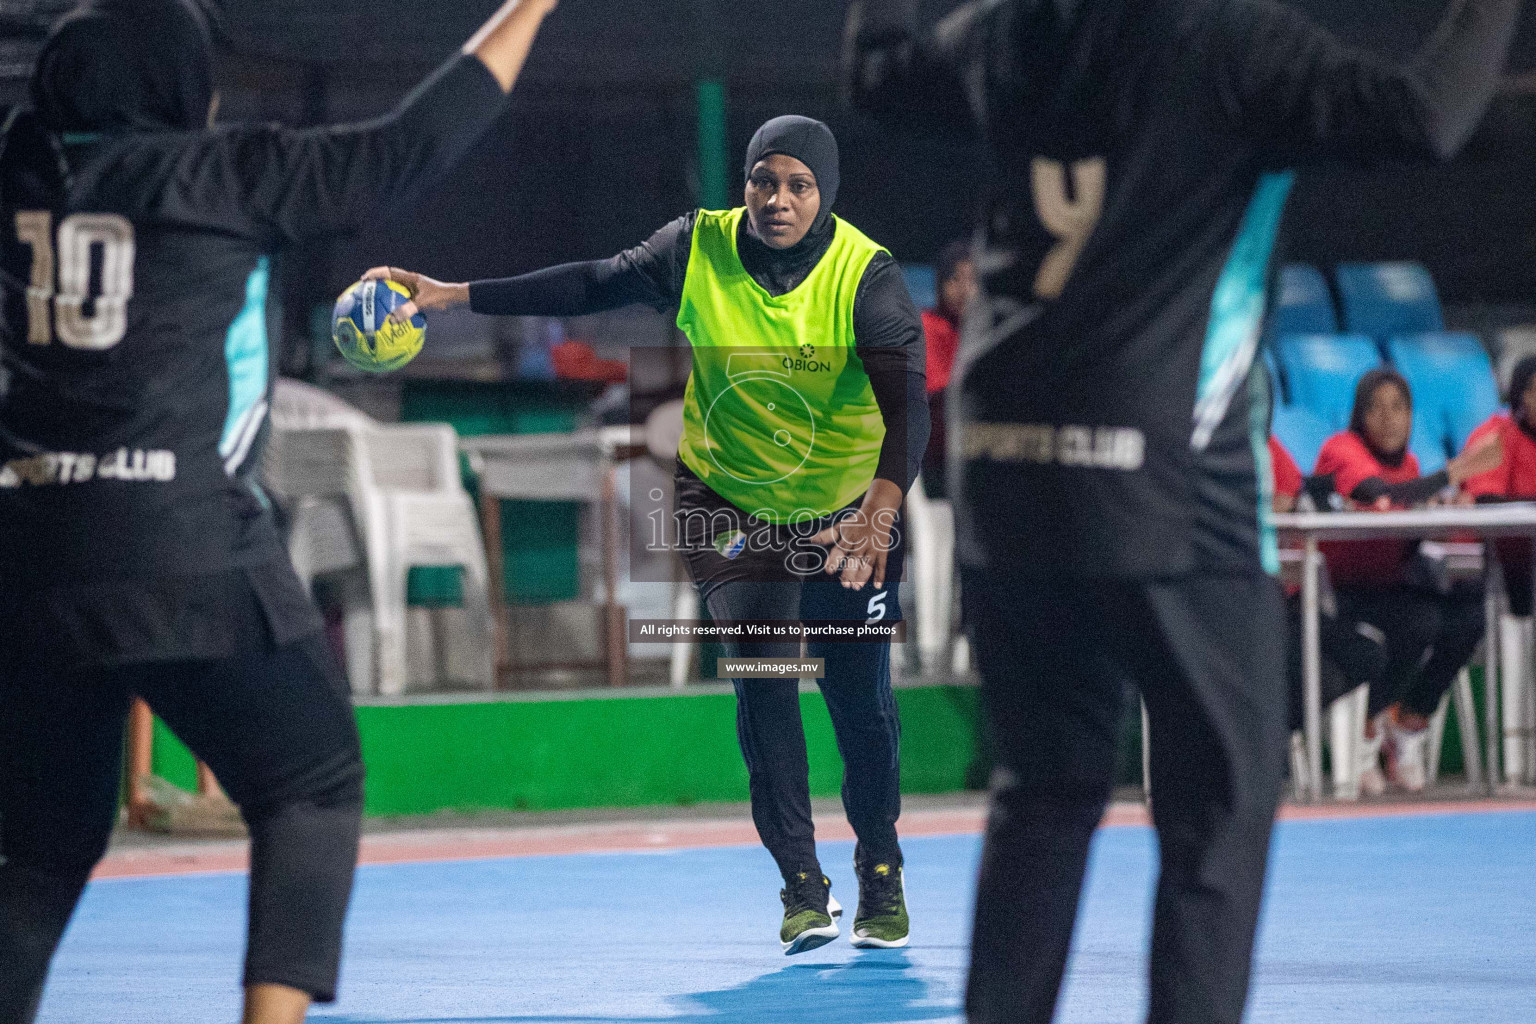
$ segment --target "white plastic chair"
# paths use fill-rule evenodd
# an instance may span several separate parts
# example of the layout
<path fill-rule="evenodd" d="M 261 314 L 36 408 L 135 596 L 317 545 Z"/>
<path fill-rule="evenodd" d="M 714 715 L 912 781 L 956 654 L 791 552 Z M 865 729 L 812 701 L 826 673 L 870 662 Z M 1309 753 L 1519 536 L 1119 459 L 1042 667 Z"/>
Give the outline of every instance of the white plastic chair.
<path fill-rule="evenodd" d="M 1455 705 L 1469 790 L 1480 791 L 1484 784 L 1480 735 L 1468 671 L 1464 667 L 1430 718 L 1426 758 L 1427 784 L 1434 785 L 1438 777 L 1446 719 L 1450 705 Z M 1339 698 L 1328 709 L 1334 798 L 1344 801 L 1359 800 L 1360 784 L 1357 748 L 1363 742 L 1368 708 L 1368 687 L 1361 686 Z"/>
<path fill-rule="evenodd" d="M 1499 633 L 1501 668 L 1500 673 L 1503 783 L 1513 786 L 1528 786 L 1536 784 L 1536 708 L 1536 682 L 1533 678 L 1533 619 L 1511 616 L 1505 607 L 1501 615 Z"/>
<path fill-rule="evenodd" d="M 291 429 L 349 426 L 379 426 L 378 422 L 361 410 L 335 395 L 316 386 L 286 378 L 280 378 L 275 385 L 270 412 L 270 418 L 275 429 Z"/>
<path fill-rule="evenodd" d="M 657 406 L 647 418 L 643 431 L 646 449 L 651 458 L 669 470 L 675 462 L 684 430 L 685 403 L 681 400 L 672 400 Z M 671 598 L 671 614 L 675 620 L 697 620 L 701 610 L 697 590 L 688 579 L 680 558 L 674 566 L 675 572 Z M 674 688 L 683 688 L 689 679 L 699 646 L 695 641 L 677 640 L 672 645 L 669 668 L 669 683 Z"/>
<path fill-rule="evenodd" d="M 1492 635 L 1485 637 L 1484 644 L 1494 648 L 1498 671 L 1495 685 L 1487 684 L 1489 694 L 1498 693 L 1492 707 L 1485 703 L 1485 725 L 1491 763 L 1485 765 L 1491 791 L 1503 786 L 1517 790 L 1536 783 L 1536 682 L 1533 676 L 1533 649 L 1536 645 L 1536 625 L 1531 618 L 1511 614 L 1501 572 L 1490 574 L 1487 611 Z M 1486 679 L 1494 676 L 1490 665 Z"/>
<path fill-rule="evenodd" d="M 958 657 L 955 665 L 945 666 L 946 655 L 950 650 L 953 634 L 955 576 L 954 565 L 955 531 L 953 505 L 948 500 L 928 499 L 920 476 L 906 495 L 906 521 L 909 532 L 913 589 L 916 608 L 918 648 L 923 670 L 929 673 L 945 669 L 959 670 Z"/>
<path fill-rule="evenodd" d="M 268 485 L 295 509 L 289 548 L 299 575 L 306 584 L 317 574 L 360 564 L 367 570 L 367 601 L 347 601 L 348 678 L 355 692 L 393 695 L 405 691 L 407 680 L 406 579 L 411 566 L 459 565 L 463 570 L 467 662 L 459 675 L 490 688 L 494 685 L 489 575 L 474 508 L 460 481 L 456 432 L 442 424 L 381 425 L 319 390 L 284 381 L 277 389 L 271 438 L 264 465 Z"/>
<path fill-rule="evenodd" d="M 459 565 L 463 572 L 463 602 L 469 625 L 468 648 L 474 655 L 468 668 L 469 680 L 490 689 L 494 686 L 492 614 L 489 599 L 489 573 L 475 509 L 461 483 L 456 432 L 446 424 L 401 424 L 376 428 L 365 433 L 372 479 L 353 500 L 366 502 L 369 512 L 364 521 L 377 655 L 378 692 L 388 695 L 399 694 L 406 687 L 406 586 L 410 567 Z"/>
<path fill-rule="evenodd" d="M 369 426 L 330 426 L 291 426 L 276 415 L 263 461 L 264 484 L 285 503 L 290 513 L 288 537 L 289 554 L 301 583 L 308 589 L 317 576 L 355 568 L 370 576 L 362 522 L 365 511 L 354 504 L 353 495 L 370 474 L 357 465 L 360 432 Z M 359 695 L 375 691 L 373 624 L 366 584 L 360 588 L 348 578 L 344 606 L 345 663 L 351 689 Z"/>

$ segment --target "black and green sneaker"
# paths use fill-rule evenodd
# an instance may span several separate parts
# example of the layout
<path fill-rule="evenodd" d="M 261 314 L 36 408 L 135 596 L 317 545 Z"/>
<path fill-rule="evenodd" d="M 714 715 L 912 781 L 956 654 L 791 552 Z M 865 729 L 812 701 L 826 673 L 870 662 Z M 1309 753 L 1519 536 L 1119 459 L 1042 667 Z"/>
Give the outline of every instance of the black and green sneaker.
<path fill-rule="evenodd" d="M 905 902 L 903 868 L 886 863 L 878 863 L 858 871 L 860 894 L 858 907 L 850 936 L 851 945 L 862 948 L 897 948 L 906 946 L 909 940 L 909 919 Z"/>
<path fill-rule="evenodd" d="M 830 881 L 819 873 L 798 872 L 787 879 L 781 896 L 784 906 L 784 916 L 780 934 L 781 942 L 785 955 L 792 955 L 820 947 L 836 938 L 840 932 L 831 912 Z"/>

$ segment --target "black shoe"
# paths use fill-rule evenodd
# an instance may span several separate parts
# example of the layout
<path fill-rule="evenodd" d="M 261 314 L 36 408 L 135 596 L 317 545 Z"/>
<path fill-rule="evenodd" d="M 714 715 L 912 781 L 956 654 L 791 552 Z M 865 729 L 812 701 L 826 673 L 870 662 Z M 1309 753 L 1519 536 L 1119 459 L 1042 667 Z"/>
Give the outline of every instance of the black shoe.
<path fill-rule="evenodd" d="M 787 879 L 780 896 L 784 906 L 784 916 L 780 934 L 782 948 L 787 956 L 822 946 L 836 938 L 840 932 L 830 909 L 830 881 L 818 871 L 796 873 Z"/>
<path fill-rule="evenodd" d="M 859 903 L 849 941 L 859 948 L 899 948 L 908 945 L 910 927 L 904 892 L 904 876 L 902 867 L 881 861 L 858 871 L 860 892 Z"/>

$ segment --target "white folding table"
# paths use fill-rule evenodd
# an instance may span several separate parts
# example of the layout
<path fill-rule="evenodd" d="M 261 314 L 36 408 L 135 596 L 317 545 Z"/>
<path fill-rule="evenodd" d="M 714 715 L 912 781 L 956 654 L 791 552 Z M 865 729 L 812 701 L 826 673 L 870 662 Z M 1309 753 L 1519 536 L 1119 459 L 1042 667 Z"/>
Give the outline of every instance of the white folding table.
<path fill-rule="evenodd" d="M 1326 540 L 1421 539 L 1432 540 L 1471 534 L 1484 541 L 1507 536 L 1536 537 L 1536 502 L 1512 502 L 1475 506 L 1453 506 L 1401 511 L 1375 512 L 1370 511 L 1278 513 L 1272 516 L 1278 531 L 1301 539 L 1302 628 L 1304 721 L 1307 766 L 1306 795 L 1312 802 L 1322 800 L 1321 658 L 1319 624 L 1320 554 L 1317 543 Z M 1486 674 L 1484 765 L 1489 787 L 1495 784 L 1499 754 L 1497 657 L 1489 657 Z M 1496 651 L 1499 615 L 1493 557 L 1484 557 L 1490 582 L 1486 605 L 1488 620 L 1487 644 Z M 1476 744 L 1476 737 L 1464 737 L 1464 742 Z"/>

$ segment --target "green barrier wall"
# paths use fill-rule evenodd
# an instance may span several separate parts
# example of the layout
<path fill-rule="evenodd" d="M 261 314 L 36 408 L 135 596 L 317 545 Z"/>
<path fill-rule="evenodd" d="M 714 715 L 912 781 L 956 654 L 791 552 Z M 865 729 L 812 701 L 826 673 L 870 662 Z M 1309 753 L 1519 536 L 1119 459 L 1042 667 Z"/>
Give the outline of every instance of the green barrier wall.
<path fill-rule="evenodd" d="M 361 706 L 356 710 L 368 772 L 366 813 L 374 815 L 419 814 L 443 810 L 539 810 L 747 800 L 747 776 L 735 739 L 735 698 L 730 692 L 679 695 L 534 699 L 456 703 Z M 961 791 L 977 754 L 977 693 L 972 687 L 932 686 L 896 690 L 903 727 L 901 755 L 904 791 L 916 793 Z M 836 795 L 841 785 L 842 769 L 825 703 L 812 691 L 801 696 L 811 767 L 811 788 L 814 795 Z M 193 759 L 161 723 L 156 725 L 155 773 L 186 789 L 196 785 Z"/>
<path fill-rule="evenodd" d="M 366 812 L 373 815 L 420 814 L 443 810 L 541 810 L 747 800 L 746 772 L 735 742 L 735 697 L 729 693 L 610 697 L 589 692 L 578 695 L 454 703 L 361 706 L 356 710 L 368 772 Z M 912 793 L 952 793 L 980 783 L 978 691 L 972 687 L 922 686 L 896 689 L 903 730 L 901 752 L 903 790 Z M 825 705 L 817 693 L 801 693 L 814 796 L 836 795 L 843 771 Z M 155 773 L 187 790 L 195 787 L 195 761 L 164 725 L 155 721 Z M 1140 784 L 1140 720 L 1128 713 L 1121 739 L 1119 783 Z M 1454 714 L 1447 716 L 1441 775 L 1462 773 L 1462 747 Z M 1473 665 L 1473 687 L 1481 721 L 1482 673 Z"/>
<path fill-rule="evenodd" d="M 152 757 L 152 770 L 154 774 L 188 791 L 196 791 L 196 763 L 194 757 L 161 720 L 155 717 Z"/>

